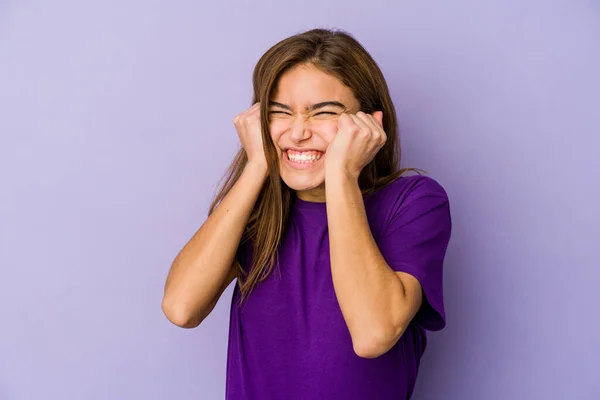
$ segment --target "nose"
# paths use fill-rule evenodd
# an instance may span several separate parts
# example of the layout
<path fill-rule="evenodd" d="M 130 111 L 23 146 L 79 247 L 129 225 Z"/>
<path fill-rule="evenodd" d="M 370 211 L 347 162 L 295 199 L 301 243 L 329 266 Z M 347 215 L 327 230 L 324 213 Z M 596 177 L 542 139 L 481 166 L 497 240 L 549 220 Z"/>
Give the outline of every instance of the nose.
<path fill-rule="evenodd" d="M 309 123 L 303 116 L 299 116 L 293 120 L 292 125 L 290 131 L 290 136 L 293 141 L 298 142 L 308 139 L 312 136 L 312 132 L 311 132 Z"/>

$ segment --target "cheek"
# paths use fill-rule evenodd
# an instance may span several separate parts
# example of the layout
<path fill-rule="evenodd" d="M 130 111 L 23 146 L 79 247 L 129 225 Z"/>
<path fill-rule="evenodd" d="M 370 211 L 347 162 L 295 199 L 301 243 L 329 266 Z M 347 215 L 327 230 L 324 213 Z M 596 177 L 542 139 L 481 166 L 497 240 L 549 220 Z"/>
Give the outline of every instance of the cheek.
<path fill-rule="evenodd" d="M 338 128 L 338 122 L 336 118 L 336 120 L 330 119 L 331 120 L 314 121 L 311 126 L 311 128 L 315 134 L 318 134 L 325 142 L 330 143 L 334 138 L 337 132 Z"/>
<path fill-rule="evenodd" d="M 282 119 L 275 119 L 270 122 L 269 127 L 271 131 L 271 132 L 280 134 L 284 131 L 290 128 L 291 124 L 292 123 L 288 120 Z"/>
<path fill-rule="evenodd" d="M 285 121 L 280 120 L 277 120 L 270 122 L 269 127 L 270 136 L 271 136 L 273 142 L 276 146 L 277 147 L 279 141 L 284 132 L 288 129 L 289 125 L 290 124 Z"/>

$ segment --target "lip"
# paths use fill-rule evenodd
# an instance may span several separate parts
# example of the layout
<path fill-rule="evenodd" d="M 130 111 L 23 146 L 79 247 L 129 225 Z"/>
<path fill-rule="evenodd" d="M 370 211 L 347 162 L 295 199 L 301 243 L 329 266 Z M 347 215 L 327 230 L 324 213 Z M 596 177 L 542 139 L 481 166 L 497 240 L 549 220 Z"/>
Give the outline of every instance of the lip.
<path fill-rule="evenodd" d="M 313 148 L 304 148 L 286 147 L 281 148 L 281 149 L 284 153 L 288 151 L 289 150 L 291 150 L 299 152 L 303 152 L 316 151 L 322 153 L 326 153 L 322 150 L 321 150 Z"/>
<path fill-rule="evenodd" d="M 314 168 L 318 166 L 322 162 L 326 155 L 325 152 L 318 161 L 311 163 L 302 163 L 290 160 L 287 155 L 285 151 L 282 153 L 282 157 L 284 160 L 285 164 L 289 166 L 294 169 L 302 170 Z M 300 150 L 303 151 L 308 151 L 308 149 L 303 149 L 305 150 Z M 295 150 L 292 148 L 288 148 L 293 150 Z"/>

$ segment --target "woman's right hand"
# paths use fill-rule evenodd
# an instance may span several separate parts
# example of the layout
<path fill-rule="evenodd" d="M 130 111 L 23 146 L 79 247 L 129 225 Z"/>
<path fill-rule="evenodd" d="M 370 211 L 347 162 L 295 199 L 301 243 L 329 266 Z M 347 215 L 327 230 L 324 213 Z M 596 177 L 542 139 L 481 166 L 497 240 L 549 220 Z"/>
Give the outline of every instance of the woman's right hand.
<path fill-rule="evenodd" d="M 236 129 L 242 146 L 246 152 L 249 164 L 250 163 L 267 167 L 267 162 L 263 146 L 260 115 L 260 102 L 258 102 L 245 111 L 236 116 L 233 120 Z"/>

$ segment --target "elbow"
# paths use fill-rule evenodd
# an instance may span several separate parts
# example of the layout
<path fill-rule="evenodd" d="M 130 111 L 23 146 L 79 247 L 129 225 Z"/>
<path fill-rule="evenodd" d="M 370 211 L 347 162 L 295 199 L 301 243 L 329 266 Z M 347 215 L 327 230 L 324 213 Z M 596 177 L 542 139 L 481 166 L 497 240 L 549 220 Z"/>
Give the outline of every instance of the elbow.
<path fill-rule="evenodd" d="M 197 316 L 185 307 L 180 304 L 174 303 L 165 296 L 162 301 L 161 308 L 164 314 L 169 321 L 175 325 L 179 327 L 189 329 L 194 328 L 200 325 L 202 319 Z"/>
<path fill-rule="evenodd" d="M 386 353 L 392 346 L 387 345 L 383 342 L 377 340 L 373 338 L 368 339 L 363 339 L 360 341 L 353 341 L 353 348 L 356 355 L 362 358 L 372 359 L 380 356 Z"/>
<path fill-rule="evenodd" d="M 353 348 L 355 353 L 358 357 L 370 359 L 378 357 L 384 353 L 379 350 L 372 342 L 364 341 L 366 342 L 353 342 Z"/>
<path fill-rule="evenodd" d="M 359 336 L 357 335 L 352 337 L 353 349 L 356 355 L 362 358 L 376 358 L 388 352 L 398 341 L 402 335 L 405 329 L 404 325 L 386 329 L 372 329 Z"/>

